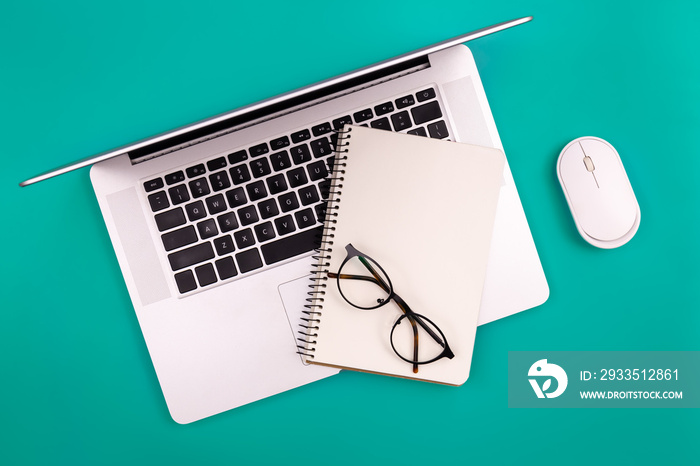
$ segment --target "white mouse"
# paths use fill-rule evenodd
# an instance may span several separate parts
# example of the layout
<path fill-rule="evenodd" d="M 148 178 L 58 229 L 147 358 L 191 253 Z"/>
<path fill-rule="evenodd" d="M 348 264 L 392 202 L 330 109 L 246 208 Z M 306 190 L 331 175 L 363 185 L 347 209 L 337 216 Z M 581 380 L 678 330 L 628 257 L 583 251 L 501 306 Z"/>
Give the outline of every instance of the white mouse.
<path fill-rule="evenodd" d="M 580 234 L 587 242 L 596 247 L 609 249 L 624 245 L 634 236 L 638 229 L 641 215 L 639 206 L 619 155 L 612 145 L 602 139 L 594 137 L 582 137 L 572 141 L 562 150 L 557 163 L 557 174 L 577 228 Z"/>

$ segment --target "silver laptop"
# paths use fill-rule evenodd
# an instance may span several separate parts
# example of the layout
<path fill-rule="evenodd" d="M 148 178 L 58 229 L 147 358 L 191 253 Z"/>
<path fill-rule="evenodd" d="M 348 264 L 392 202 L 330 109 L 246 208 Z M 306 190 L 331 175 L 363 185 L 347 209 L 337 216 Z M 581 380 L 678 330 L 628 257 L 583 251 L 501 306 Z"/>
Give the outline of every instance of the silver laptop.
<path fill-rule="evenodd" d="M 494 147 L 503 149 L 472 55 L 462 43 L 530 20 L 526 18 L 488 28 L 140 142 L 81 161 L 21 183 L 25 185 L 92 163 L 91 179 L 171 416 L 179 423 L 188 423 L 336 374 L 338 370 L 317 366 L 305 366 L 297 353 L 296 329 L 307 294 L 311 256 L 324 214 L 325 180 L 333 158 L 334 130 L 346 123 Z M 548 298 L 548 287 L 509 168 L 505 168 L 479 322 L 486 323 L 541 304 Z M 439 230 L 425 247 L 439 247 Z M 427 215 L 422 221 L 439 221 Z"/>

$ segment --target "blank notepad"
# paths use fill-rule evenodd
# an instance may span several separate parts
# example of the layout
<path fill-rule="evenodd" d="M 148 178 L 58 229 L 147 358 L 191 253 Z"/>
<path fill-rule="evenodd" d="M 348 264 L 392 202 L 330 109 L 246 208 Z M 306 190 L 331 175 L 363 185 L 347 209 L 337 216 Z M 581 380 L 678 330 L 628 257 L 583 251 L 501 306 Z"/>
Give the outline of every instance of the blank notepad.
<path fill-rule="evenodd" d="M 469 374 L 479 309 L 504 162 L 504 153 L 495 149 L 347 125 L 339 134 L 321 251 L 314 259 L 315 272 L 310 283 L 327 285 L 315 287 L 302 329 L 301 351 L 306 362 L 454 385 L 464 384 Z M 339 293 L 335 279 L 328 279 L 327 271 L 336 272 L 346 256 L 345 245 L 349 243 L 378 262 L 390 277 L 394 289 L 416 313 L 426 316 L 443 331 L 456 357 L 419 366 L 418 373 L 414 373 L 412 365 L 400 359 L 391 348 L 390 334 L 395 322 L 403 313 L 393 301 L 373 311 L 361 311 L 348 304 Z"/>

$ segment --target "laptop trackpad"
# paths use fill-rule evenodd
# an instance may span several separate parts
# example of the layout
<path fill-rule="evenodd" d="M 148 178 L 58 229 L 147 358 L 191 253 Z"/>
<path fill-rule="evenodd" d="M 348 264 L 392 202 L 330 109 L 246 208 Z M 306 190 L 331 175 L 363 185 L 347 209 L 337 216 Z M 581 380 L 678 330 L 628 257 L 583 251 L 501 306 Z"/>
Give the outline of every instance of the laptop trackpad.
<path fill-rule="evenodd" d="M 302 277 L 279 285 L 278 290 L 283 303 L 292 332 L 296 343 L 303 344 L 295 339 L 302 336 L 297 331 L 301 329 L 299 326 L 301 319 L 304 315 L 302 311 L 306 310 L 305 305 L 309 304 L 306 300 L 309 296 L 310 275 L 306 275 Z"/>

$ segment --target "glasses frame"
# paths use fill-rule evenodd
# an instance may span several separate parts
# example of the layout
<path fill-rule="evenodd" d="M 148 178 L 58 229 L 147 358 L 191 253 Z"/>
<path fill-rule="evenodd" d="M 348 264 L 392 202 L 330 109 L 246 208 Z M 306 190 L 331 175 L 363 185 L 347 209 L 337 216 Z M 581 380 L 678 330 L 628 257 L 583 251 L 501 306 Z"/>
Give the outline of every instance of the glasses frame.
<path fill-rule="evenodd" d="M 453 359 L 454 355 L 443 332 L 436 324 L 426 317 L 413 311 L 408 305 L 394 290 L 389 276 L 380 264 L 369 256 L 361 252 L 350 243 L 345 246 L 347 256 L 338 268 L 338 273 L 328 272 L 328 277 L 336 280 L 338 290 L 345 301 L 352 306 L 361 310 L 375 310 L 393 301 L 403 313 L 393 325 L 390 335 L 390 341 L 392 349 L 399 358 L 413 365 L 413 372 L 418 373 L 418 366 L 431 363 L 443 358 Z M 372 282 L 381 288 L 387 293 L 387 297 L 376 305 L 367 307 L 357 305 L 347 298 L 343 292 L 340 280 L 362 280 Z M 406 358 L 398 352 L 394 345 L 393 336 L 395 329 L 407 318 L 412 328 L 414 339 L 413 360 Z M 443 351 L 434 358 L 424 361 L 418 361 L 418 355 L 419 341 L 418 326 L 425 330 L 436 343 L 443 347 Z M 372 275 L 370 276 L 347 274 L 342 274 L 343 267 L 356 256 Z M 372 263 L 376 265 L 386 279 L 386 282 L 372 265 Z M 426 322 L 433 326 L 437 333 L 426 324 Z"/>

